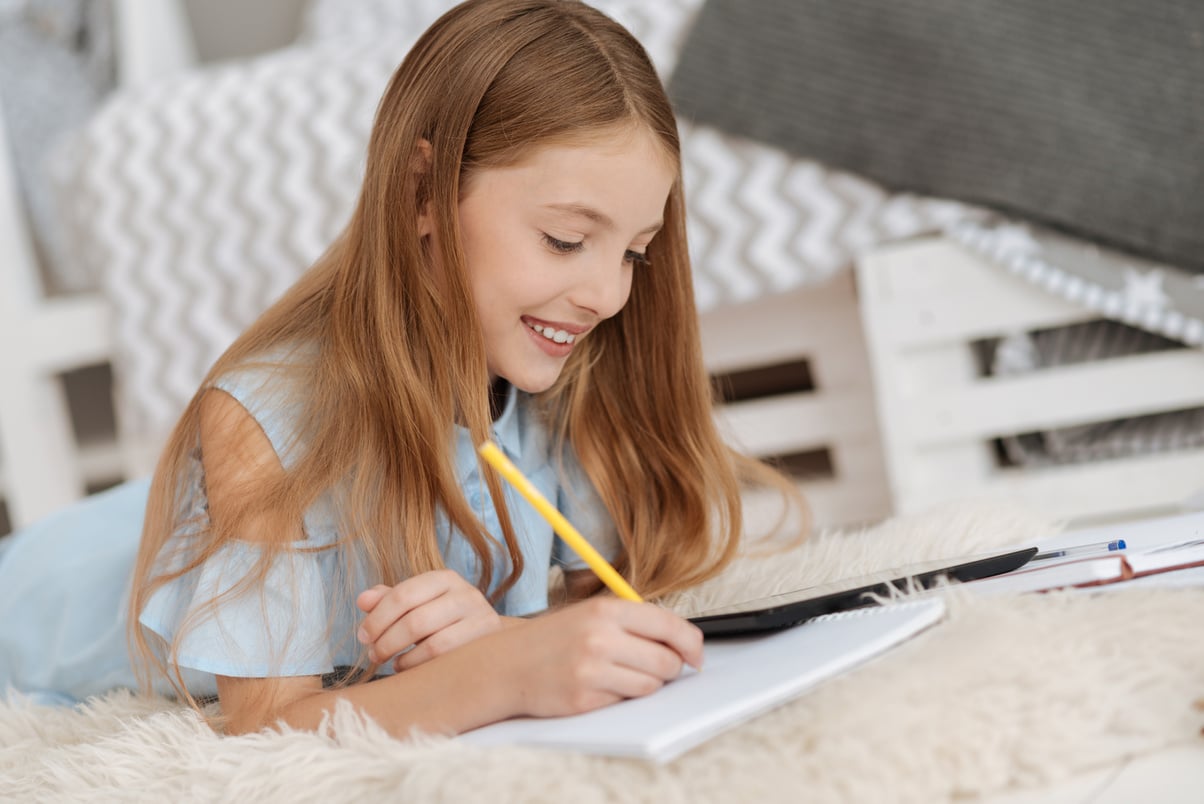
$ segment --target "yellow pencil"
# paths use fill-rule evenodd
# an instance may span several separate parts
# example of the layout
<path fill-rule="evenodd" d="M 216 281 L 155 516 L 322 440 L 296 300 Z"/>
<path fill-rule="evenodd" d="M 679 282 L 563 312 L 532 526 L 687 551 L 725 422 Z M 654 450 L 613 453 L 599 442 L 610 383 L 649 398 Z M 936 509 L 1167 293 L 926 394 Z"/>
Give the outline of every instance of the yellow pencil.
<path fill-rule="evenodd" d="M 502 452 L 492 441 L 486 441 L 479 448 L 480 455 L 523 495 L 553 528 L 556 533 L 578 554 L 609 589 L 621 598 L 637 602 L 644 601 L 619 574 L 539 491 Z"/>

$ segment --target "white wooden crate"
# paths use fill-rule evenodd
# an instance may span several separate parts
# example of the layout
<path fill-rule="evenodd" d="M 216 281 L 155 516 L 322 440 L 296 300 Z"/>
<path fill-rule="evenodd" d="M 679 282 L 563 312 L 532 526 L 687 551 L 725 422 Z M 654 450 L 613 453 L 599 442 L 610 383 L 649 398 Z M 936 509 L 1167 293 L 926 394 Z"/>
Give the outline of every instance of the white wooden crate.
<path fill-rule="evenodd" d="M 6 501 L 11 522 L 18 528 L 82 496 L 86 484 L 116 470 L 115 445 L 98 445 L 89 451 L 76 445 L 59 373 L 107 361 L 110 350 L 109 317 L 103 301 L 93 294 L 54 298 L 44 298 L 13 175 L 6 159 L 0 158 L 0 377 L 0 493 Z M 0 154 L 8 153 L 3 117 L 0 113 Z"/>
<path fill-rule="evenodd" d="M 875 393 L 891 499 L 896 513 L 915 511 L 946 500 L 975 497 L 1008 500 L 1071 521 L 1103 520 L 1170 512 L 1204 485 L 1204 449 L 1045 468 L 1002 468 L 990 443 L 1001 436 L 1204 406 L 1204 354 L 1197 350 L 1175 350 L 1051 368 L 1016 377 L 981 377 L 970 345 L 976 340 L 1090 320 L 1098 316 L 1031 285 L 946 240 L 926 239 L 882 249 L 861 260 L 857 268 L 862 318 L 875 380 Z"/>
<path fill-rule="evenodd" d="M 112 349 L 111 311 L 99 292 L 52 298 L 45 296 L 14 174 L 9 163 L 9 150 L 3 113 L 0 108 L 0 497 L 5 503 L 12 526 L 23 526 L 81 497 L 89 485 L 144 473 L 148 467 L 146 446 L 120 445 L 114 440 L 77 444 L 60 375 L 70 370 L 107 363 Z M 121 84 L 127 87 L 149 82 L 195 63 L 195 53 L 180 0 L 143 3 L 138 0 L 118 0 L 114 3 L 117 59 Z"/>
<path fill-rule="evenodd" d="M 708 371 L 718 374 L 803 360 L 808 361 L 813 389 L 724 404 L 716 413 L 731 444 L 757 457 L 826 450 L 832 463 L 832 477 L 802 478 L 799 483 L 812 507 L 817 525 L 830 525 L 873 522 L 889 515 L 889 504 L 874 407 L 870 370 L 860 323 L 852 275 L 850 271 L 828 283 L 707 312 L 701 318 L 702 343 Z"/>

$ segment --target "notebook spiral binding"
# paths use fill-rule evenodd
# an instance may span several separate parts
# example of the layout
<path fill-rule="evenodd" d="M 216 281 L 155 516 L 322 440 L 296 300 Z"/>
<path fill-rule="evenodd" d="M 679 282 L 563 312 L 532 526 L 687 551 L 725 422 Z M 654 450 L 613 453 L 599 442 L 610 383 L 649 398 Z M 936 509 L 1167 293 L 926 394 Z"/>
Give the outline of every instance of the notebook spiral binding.
<path fill-rule="evenodd" d="M 908 600 L 878 604 L 821 615 L 811 618 L 808 622 L 816 622 L 831 621 L 863 617 L 872 614 L 879 614 L 885 611 L 901 611 L 931 606 L 932 597 L 923 599 Z"/>

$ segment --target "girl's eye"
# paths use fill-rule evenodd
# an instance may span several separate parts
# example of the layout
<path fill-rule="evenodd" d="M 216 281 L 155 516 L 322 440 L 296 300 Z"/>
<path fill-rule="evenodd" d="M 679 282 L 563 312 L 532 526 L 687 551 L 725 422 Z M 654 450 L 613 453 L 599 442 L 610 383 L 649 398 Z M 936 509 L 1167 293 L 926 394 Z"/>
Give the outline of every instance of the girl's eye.
<path fill-rule="evenodd" d="M 557 239 L 545 233 L 543 236 L 544 241 L 553 251 L 563 254 L 569 254 L 579 251 L 583 246 L 583 241 L 575 242 L 568 242 Z"/>
<path fill-rule="evenodd" d="M 642 266 L 646 266 L 650 264 L 650 262 L 646 254 L 631 250 L 626 250 L 624 257 L 625 262 Z"/>

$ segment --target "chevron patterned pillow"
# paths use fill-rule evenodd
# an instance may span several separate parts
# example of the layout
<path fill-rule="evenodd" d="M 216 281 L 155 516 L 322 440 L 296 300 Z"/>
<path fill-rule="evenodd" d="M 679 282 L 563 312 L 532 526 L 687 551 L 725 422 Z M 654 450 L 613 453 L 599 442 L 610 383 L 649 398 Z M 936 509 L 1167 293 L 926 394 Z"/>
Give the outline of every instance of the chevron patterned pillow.
<path fill-rule="evenodd" d="M 793 157 L 773 146 L 681 121 L 683 172 L 687 191 L 688 231 L 699 309 L 750 301 L 761 296 L 827 280 L 840 271 L 847 270 L 860 255 L 883 243 L 940 231 L 956 222 L 974 219 L 981 212 L 961 203 L 903 194 L 891 194 L 874 182 L 811 160 Z"/>
<path fill-rule="evenodd" d="M 379 96 L 409 41 L 384 41 L 353 50 L 331 47 L 291 48 L 244 62 L 193 72 L 115 97 L 80 133 L 59 190 L 74 250 L 117 313 L 113 365 L 117 387 L 117 413 L 120 435 L 137 443 L 156 443 L 167 433 L 209 367 L 222 351 L 321 254 L 346 223 L 358 191 L 369 128 Z"/>

